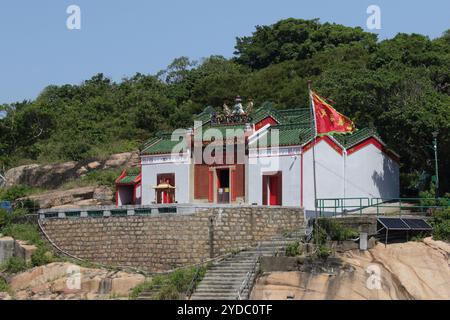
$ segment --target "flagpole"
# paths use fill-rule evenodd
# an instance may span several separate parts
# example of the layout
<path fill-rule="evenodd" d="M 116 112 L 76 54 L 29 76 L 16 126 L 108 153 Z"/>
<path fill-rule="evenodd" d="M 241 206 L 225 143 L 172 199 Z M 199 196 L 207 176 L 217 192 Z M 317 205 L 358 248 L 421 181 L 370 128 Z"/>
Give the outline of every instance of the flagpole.
<path fill-rule="evenodd" d="M 313 161 L 313 178 L 314 198 L 315 220 L 316 240 L 316 244 L 318 244 L 318 220 L 317 199 L 317 190 L 316 171 L 315 148 L 315 144 L 317 136 L 317 129 L 315 117 L 315 109 L 313 100 L 312 96 L 311 85 L 312 81 L 308 79 L 308 89 L 310 102 L 311 118 L 311 128 L 314 132 L 312 149 Z"/>

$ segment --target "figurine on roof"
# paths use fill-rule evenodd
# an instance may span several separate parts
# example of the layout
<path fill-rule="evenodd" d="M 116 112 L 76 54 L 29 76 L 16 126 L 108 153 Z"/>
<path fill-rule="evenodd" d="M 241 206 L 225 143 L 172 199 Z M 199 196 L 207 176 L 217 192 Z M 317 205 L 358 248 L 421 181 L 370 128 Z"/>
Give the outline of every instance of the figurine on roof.
<path fill-rule="evenodd" d="M 245 114 L 244 109 L 243 111 L 242 101 L 241 97 L 238 95 L 235 100 L 236 103 L 234 107 L 233 114 L 237 115 L 241 115 Z"/>

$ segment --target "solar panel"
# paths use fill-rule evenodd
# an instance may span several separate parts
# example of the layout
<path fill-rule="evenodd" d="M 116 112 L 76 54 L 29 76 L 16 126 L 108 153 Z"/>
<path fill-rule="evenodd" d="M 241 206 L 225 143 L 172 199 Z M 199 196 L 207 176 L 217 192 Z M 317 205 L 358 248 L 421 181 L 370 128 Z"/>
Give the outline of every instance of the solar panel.
<path fill-rule="evenodd" d="M 432 228 L 425 220 L 421 219 L 404 219 L 406 218 L 402 219 L 411 229 L 412 230 L 432 230 Z"/>
<path fill-rule="evenodd" d="M 398 218 L 378 218 L 378 220 L 386 229 L 393 230 L 410 230 L 410 228 L 402 219 Z"/>

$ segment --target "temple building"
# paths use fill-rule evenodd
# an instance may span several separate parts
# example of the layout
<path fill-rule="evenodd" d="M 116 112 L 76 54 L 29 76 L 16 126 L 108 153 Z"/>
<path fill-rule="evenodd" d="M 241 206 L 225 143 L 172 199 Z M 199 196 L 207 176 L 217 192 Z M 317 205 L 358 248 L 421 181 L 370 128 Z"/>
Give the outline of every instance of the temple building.
<path fill-rule="evenodd" d="M 148 205 L 169 203 L 192 204 L 200 203 L 223 204 L 241 204 L 277 206 L 298 206 L 314 210 L 314 190 L 313 153 L 314 147 L 317 198 L 350 198 L 354 197 L 383 198 L 395 198 L 399 196 L 399 157 L 394 151 L 390 150 L 374 131 L 366 128 L 345 134 L 326 134 L 317 136 L 312 128 L 311 112 L 308 107 L 277 111 L 269 101 L 254 110 L 252 101 L 248 102 L 244 112 L 239 96 L 232 112 L 226 104 L 219 110 L 209 106 L 196 117 L 192 128 L 159 134 L 145 143 L 141 151 L 141 167 L 139 173 L 136 169 L 125 170 L 117 180 L 117 205 L 132 204 Z"/>

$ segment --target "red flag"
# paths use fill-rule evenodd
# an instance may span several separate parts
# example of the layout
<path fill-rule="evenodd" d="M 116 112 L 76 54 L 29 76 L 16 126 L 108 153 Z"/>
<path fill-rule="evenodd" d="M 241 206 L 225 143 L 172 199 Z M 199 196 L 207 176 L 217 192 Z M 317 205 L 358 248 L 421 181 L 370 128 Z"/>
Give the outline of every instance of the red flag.
<path fill-rule="evenodd" d="M 322 98 L 315 93 L 316 92 L 311 91 L 311 97 L 314 109 L 315 117 L 316 130 L 318 135 L 322 134 L 331 133 L 342 133 L 353 132 L 355 129 L 353 122 L 348 118 L 338 112 Z"/>

